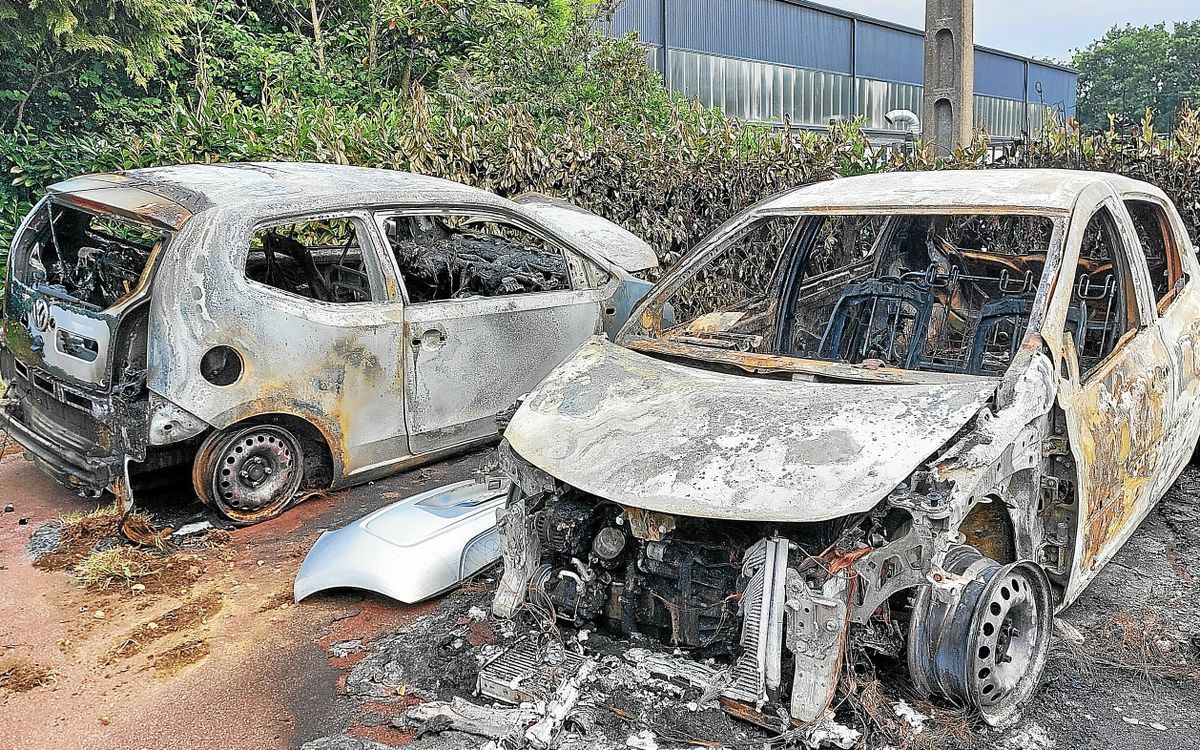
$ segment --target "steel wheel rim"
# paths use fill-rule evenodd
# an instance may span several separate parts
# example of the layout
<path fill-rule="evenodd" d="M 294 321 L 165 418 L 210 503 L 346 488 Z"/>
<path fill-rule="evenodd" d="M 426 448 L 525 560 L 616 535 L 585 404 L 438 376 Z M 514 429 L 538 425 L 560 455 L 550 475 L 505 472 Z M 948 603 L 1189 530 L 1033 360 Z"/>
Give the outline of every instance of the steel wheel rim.
<path fill-rule="evenodd" d="M 251 522 L 271 517 L 286 507 L 298 490 L 302 479 L 302 454 L 298 442 L 287 430 L 273 425 L 258 425 L 241 430 L 218 444 L 211 458 L 211 494 L 227 517 L 240 522 Z"/>
<path fill-rule="evenodd" d="M 921 587 L 914 603 L 910 625 L 907 661 L 914 687 L 924 695 L 938 694 L 953 701 L 975 708 L 989 725 L 1004 726 L 1017 718 L 1024 703 L 1034 694 L 1047 659 L 1052 627 L 1052 608 L 1049 582 L 1041 568 L 1030 562 L 1018 562 L 1003 566 L 981 555 L 975 548 L 956 546 L 945 556 L 948 573 L 971 576 L 958 596 L 933 596 L 933 586 Z"/>
<path fill-rule="evenodd" d="M 969 701 L 979 709 L 985 721 L 993 725 L 1004 725 L 1016 718 L 1020 709 L 1037 688 L 1048 654 L 1052 630 L 1052 607 L 1048 583 L 1040 569 L 1027 562 L 1018 562 L 999 568 L 991 577 L 976 603 L 968 646 L 966 684 Z"/>
<path fill-rule="evenodd" d="M 977 694 L 980 706 L 991 706 L 1001 701 L 1015 689 L 1036 659 L 1038 615 L 1033 597 L 1032 584 L 1018 571 L 1010 571 L 1004 576 L 999 575 L 990 587 L 991 597 L 979 603 L 976 640 L 969 664 L 968 677 L 970 689 Z"/>

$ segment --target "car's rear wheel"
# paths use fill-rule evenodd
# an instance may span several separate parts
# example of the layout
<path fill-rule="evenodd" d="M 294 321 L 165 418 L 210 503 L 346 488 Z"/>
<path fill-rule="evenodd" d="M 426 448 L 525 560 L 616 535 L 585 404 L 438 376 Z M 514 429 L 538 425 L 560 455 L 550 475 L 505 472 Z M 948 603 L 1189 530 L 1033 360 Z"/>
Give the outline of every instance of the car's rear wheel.
<path fill-rule="evenodd" d="M 279 425 L 258 424 L 217 431 L 208 437 L 198 450 L 193 469 L 193 484 L 198 495 L 213 506 L 226 518 L 239 525 L 250 525 L 278 516 L 291 504 L 303 481 L 304 454 L 301 442 L 291 431 Z"/>
<path fill-rule="evenodd" d="M 948 551 L 944 567 L 947 572 L 967 579 L 959 596 L 936 597 L 932 586 L 924 586 L 917 597 L 909 627 L 908 666 L 914 685 L 926 695 L 940 695 L 978 710 L 986 722 L 994 726 L 1005 726 L 1018 718 L 1023 707 L 1036 690 L 1045 665 L 1051 638 L 1053 613 L 1049 582 L 1043 570 L 1032 562 L 1017 562 L 1005 566 L 980 554 L 975 548 L 959 545 Z"/>

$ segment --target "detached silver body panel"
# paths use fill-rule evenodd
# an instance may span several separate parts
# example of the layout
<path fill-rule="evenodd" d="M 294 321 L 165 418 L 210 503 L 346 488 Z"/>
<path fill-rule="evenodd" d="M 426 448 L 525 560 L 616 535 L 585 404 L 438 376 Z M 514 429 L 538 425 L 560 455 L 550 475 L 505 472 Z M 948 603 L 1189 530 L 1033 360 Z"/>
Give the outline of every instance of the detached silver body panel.
<path fill-rule="evenodd" d="M 405 603 L 416 603 L 449 590 L 500 557 L 500 540 L 496 525 L 497 513 L 504 507 L 509 481 L 492 479 L 487 481 L 467 480 L 424 492 L 380 509 L 343 528 L 322 534 L 302 563 L 293 588 L 296 602 L 314 593 L 335 588 L 353 588 L 373 591 Z"/>

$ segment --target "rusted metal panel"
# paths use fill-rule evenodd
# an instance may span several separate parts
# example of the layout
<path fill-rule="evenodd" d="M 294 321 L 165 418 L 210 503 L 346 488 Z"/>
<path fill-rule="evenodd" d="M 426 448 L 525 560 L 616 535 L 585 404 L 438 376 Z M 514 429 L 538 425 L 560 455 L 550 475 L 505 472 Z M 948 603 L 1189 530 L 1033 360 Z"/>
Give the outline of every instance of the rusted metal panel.
<path fill-rule="evenodd" d="M 1141 195 L 1171 205 L 1144 185 L 1123 184 L 1085 194 L 1078 204 L 1064 258 L 1064 270 L 1073 268 L 1083 241 L 1083 230 L 1093 212 L 1108 205 L 1119 223 L 1124 246 L 1119 249 L 1131 267 L 1141 327 L 1120 341 L 1111 355 L 1091 373 L 1081 375 L 1072 338 L 1065 335 L 1061 347 L 1065 377 L 1059 379 L 1059 400 L 1067 418 L 1070 447 L 1076 465 L 1078 508 L 1075 557 L 1065 603 L 1072 601 L 1125 542 L 1195 452 L 1200 423 L 1194 415 L 1195 395 L 1200 389 L 1194 358 L 1196 342 L 1195 317 L 1200 311 L 1200 292 L 1189 282 L 1162 317 L 1158 316 L 1138 238 L 1117 198 Z M 1187 235 L 1175 229 L 1183 267 L 1194 274 L 1198 265 Z M 1066 280 L 1058 286 L 1063 297 L 1071 295 L 1070 273 L 1064 272 Z M 1065 308 L 1067 301 L 1060 298 L 1057 308 Z"/>
<path fill-rule="evenodd" d="M 261 217 L 227 209 L 202 214 L 208 221 L 188 226 L 177 240 L 177 246 L 198 248 L 196 252 L 169 254 L 163 259 L 151 298 L 148 388 L 219 429 L 256 414 L 281 413 L 301 417 L 321 430 L 332 452 L 339 477 L 408 454 L 403 421 L 403 373 L 402 366 L 403 306 L 388 301 L 345 305 L 308 300 L 249 281 L 243 270 L 253 231 Z M 222 344 L 242 352 L 245 365 L 243 376 L 232 385 L 218 386 L 196 376 L 197 365 L 208 350 Z M 371 247 L 369 237 L 360 237 L 365 252 Z M 368 226 L 368 215 L 358 213 L 362 226 Z M 208 252 L 208 248 L 226 248 L 225 252 Z"/>
<path fill-rule="evenodd" d="M 1036 679 L 1016 678 L 1008 656 L 1021 659 L 1020 675 L 1037 675 L 1046 660 L 1052 611 L 1069 605 L 1166 491 L 1200 441 L 1200 267 L 1174 207 L 1152 186 L 1109 175 L 1016 169 L 1008 172 L 870 176 L 807 187 L 763 201 L 719 228 L 654 288 L 613 343 L 588 342 L 531 393 L 509 423 L 506 466 L 519 485 L 503 535 L 508 561 L 496 612 L 509 614 L 532 589 L 586 620 L 660 628 L 654 608 L 637 609 L 639 597 L 667 601 L 674 614 L 716 610 L 706 597 L 690 589 L 699 571 L 707 592 L 738 598 L 742 650 L 725 642 L 736 684 L 723 694 L 725 710 L 751 721 L 782 725 L 818 716 L 836 687 L 836 664 L 849 638 L 858 646 L 906 643 L 916 688 L 970 704 L 992 725 L 1012 721 L 1036 688 Z M 775 329 L 791 313 L 781 298 L 799 288 L 809 303 L 827 305 L 823 289 L 806 286 L 853 278 L 865 266 L 850 255 L 847 266 L 811 281 L 781 280 L 789 264 L 807 262 L 808 245 L 777 254 L 771 275 L 744 274 L 725 290 L 718 258 L 770 216 L 805 217 L 832 214 L 883 214 L 887 222 L 914 214 L 1047 216 L 1036 247 L 1010 249 L 994 297 L 1019 297 L 1025 327 L 1015 331 L 999 378 L 962 375 L 955 362 L 920 361 L 902 366 L 863 356 L 854 365 L 813 347 L 799 348 Z M 786 571 L 792 706 L 771 704 L 778 646 L 762 573 L 754 535 L 771 540 Z M 1138 237 L 1123 199 L 1157 202 L 1166 213 L 1181 257 L 1166 264 L 1180 282 L 1157 301 Z M 601 577 L 576 554 L 596 526 L 636 551 L 623 575 L 619 557 L 608 558 Z M 715 269 L 715 309 L 694 310 L 681 290 L 701 272 Z M 925 245 L 940 243 L 957 262 L 972 262 L 990 250 L 938 236 Z M 1097 236 L 1091 219 L 1103 207 L 1114 220 Z M 723 560 L 746 561 L 735 586 Z M 791 221 L 789 238 L 822 225 Z M 891 620 L 896 611 L 911 625 L 905 638 Z M 985 331 L 983 307 L 966 325 Z M 681 645 L 710 645 L 692 630 Z M 1107 274 L 1102 297 L 1090 280 Z M 1029 625 L 1011 629 L 1007 610 Z M 1040 266 L 1040 281 L 1031 285 L 1030 264 Z M 900 282 L 914 266 L 896 264 Z M 674 559 L 688 564 L 677 579 Z M 1024 274 L 1024 286 L 1004 282 Z"/>

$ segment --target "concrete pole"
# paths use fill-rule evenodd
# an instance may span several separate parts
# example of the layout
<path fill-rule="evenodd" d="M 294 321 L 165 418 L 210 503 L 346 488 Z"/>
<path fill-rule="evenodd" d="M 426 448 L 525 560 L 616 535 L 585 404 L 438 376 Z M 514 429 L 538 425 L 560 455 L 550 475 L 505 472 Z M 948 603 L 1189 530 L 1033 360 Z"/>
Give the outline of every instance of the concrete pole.
<path fill-rule="evenodd" d="M 939 155 L 949 155 L 956 146 L 969 144 L 972 138 L 973 124 L 974 61 L 973 0 L 926 0 L 926 15 L 923 106 L 923 136 L 926 142 L 934 144 Z"/>

